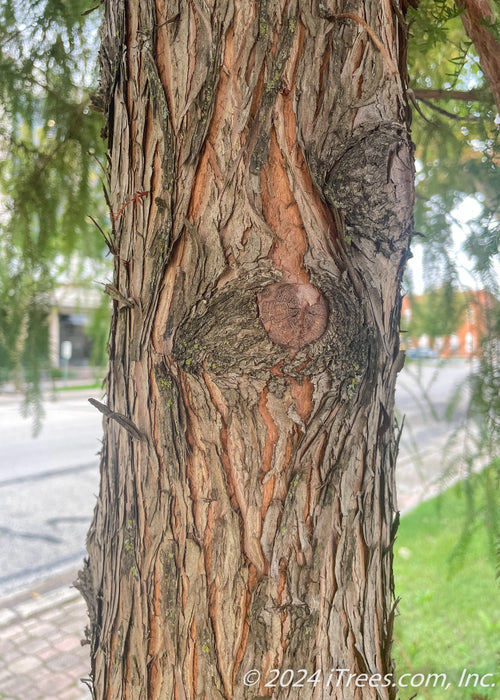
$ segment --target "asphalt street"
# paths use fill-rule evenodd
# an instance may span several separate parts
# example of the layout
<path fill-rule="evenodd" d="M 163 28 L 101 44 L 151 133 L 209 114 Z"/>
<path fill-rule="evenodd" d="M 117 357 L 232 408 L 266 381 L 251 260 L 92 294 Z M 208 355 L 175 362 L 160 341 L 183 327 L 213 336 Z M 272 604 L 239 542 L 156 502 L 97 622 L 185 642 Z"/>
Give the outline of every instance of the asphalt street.
<path fill-rule="evenodd" d="M 464 419 L 467 396 L 467 378 L 471 371 L 471 362 L 463 360 L 438 361 L 408 362 L 398 378 L 396 393 L 396 416 L 400 425 L 404 421 L 400 442 L 396 473 L 398 500 L 398 507 L 403 514 L 422 501 L 431 497 L 465 475 L 465 470 L 460 458 L 463 453 L 464 431 L 460 429 Z M 446 415 L 450 402 L 456 405 L 451 419 Z"/>
<path fill-rule="evenodd" d="M 2 545 L 0 549 L 0 596 L 22 589 L 50 575 L 79 566 L 85 554 L 85 541 L 98 490 L 98 454 L 102 429 L 102 416 L 87 402 L 88 392 L 66 394 L 62 392 L 56 401 L 46 402 L 42 431 L 36 439 L 32 435 L 32 420 L 23 418 L 20 411 L 21 399 L 15 396 L 0 396 L 0 532 Z M 436 361 L 421 363 L 412 363 L 403 370 L 398 381 L 396 401 L 399 418 L 405 413 L 405 428 L 402 436 L 397 470 L 398 492 L 398 506 L 404 512 L 437 491 L 442 484 L 441 475 L 446 466 L 442 450 L 463 414 L 459 410 L 451 426 L 444 419 L 446 408 L 456 385 L 466 379 L 470 364 L 462 361 L 448 362 L 439 368 Z"/>
<path fill-rule="evenodd" d="M 0 458 L 0 483 L 42 475 L 55 471 L 95 464 L 100 446 L 100 438 L 102 431 L 102 415 L 88 403 L 87 398 L 91 395 L 101 399 L 101 393 L 77 392 L 57 392 L 57 400 L 48 400 L 43 404 L 42 432 L 37 438 L 33 437 L 33 417 L 22 418 L 22 399 L 18 396 L 3 396 L 0 401 L 0 440 L 2 447 Z"/>
<path fill-rule="evenodd" d="M 87 402 L 88 392 L 60 393 L 56 401 L 49 401 L 44 404 L 45 415 L 40 436 L 33 438 L 33 419 L 21 416 L 22 400 L 17 396 L 2 396 L 0 400 L 0 532 L 2 543 L 0 549 L 0 595 L 19 590 L 46 576 L 79 566 L 85 553 L 85 540 L 99 487 L 98 456 L 102 431 L 102 415 Z"/>

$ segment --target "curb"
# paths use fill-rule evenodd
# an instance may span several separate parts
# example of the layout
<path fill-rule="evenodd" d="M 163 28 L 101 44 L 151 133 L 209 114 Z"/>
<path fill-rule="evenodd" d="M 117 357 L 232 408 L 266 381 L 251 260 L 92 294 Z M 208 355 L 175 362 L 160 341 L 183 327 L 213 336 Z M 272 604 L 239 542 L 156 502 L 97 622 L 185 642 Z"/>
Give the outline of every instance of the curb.
<path fill-rule="evenodd" d="M 72 570 L 45 580 L 20 593 L 11 594 L 0 599 L 0 628 L 13 623 L 25 620 L 47 610 L 81 598 L 80 592 L 72 585 L 77 577 L 78 570 Z"/>

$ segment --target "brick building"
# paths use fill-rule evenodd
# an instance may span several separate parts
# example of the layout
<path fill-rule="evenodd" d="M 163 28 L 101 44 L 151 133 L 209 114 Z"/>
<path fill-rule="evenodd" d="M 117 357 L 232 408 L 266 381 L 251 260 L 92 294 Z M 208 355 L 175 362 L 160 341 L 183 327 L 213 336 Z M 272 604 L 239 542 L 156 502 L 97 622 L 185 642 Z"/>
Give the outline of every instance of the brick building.
<path fill-rule="evenodd" d="M 440 335 L 436 333 L 425 332 L 417 336 L 410 333 L 405 333 L 401 340 L 407 350 L 418 349 L 424 354 L 427 350 L 440 357 L 455 357 L 470 358 L 476 355 L 480 350 L 481 340 L 487 329 L 487 320 L 488 314 L 498 303 L 495 297 L 489 292 L 485 290 L 469 291 L 463 292 L 456 292 L 456 302 L 461 309 L 459 321 L 452 332 Z M 427 301 L 426 295 L 412 297 L 404 296 L 402 304 L 402 328 L 410 328 L 413 314 L 412 305 L 423 304 Z"/>

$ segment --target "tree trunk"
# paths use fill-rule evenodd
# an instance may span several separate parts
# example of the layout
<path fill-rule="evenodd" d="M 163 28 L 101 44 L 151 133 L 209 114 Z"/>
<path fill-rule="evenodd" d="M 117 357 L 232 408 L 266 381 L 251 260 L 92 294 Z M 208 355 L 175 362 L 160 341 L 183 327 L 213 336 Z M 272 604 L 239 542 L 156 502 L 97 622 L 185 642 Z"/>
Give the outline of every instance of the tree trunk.
<path fill-rule="evenodd" d="M 101 48 L 101 105 L 107 111 L 110 152 L 110 197 L 114 227 L 114 300 L 100 492 L 88 540 L 89 557 L 78 583 L 89 604 L 92 675 L 95 698 L 360 698 L 395 698 L 391 652 L 393 609 L 392 554 L 396 512 L 394 477 L 396 447 L 393 426 L 394 386 L 403 359 L 399 349 L 400 283 L 412 228 L 413 162 L 403 81 L 406 33 L 389 1 L 236 0 L 142 1 L 107 0 Z"/>
<path fill-rule="evenodd" d="M 494 32 L 495 15 L 488 0 L 459 0 L 457 4 L 465 10 L 461 16 L 464 27 L 479 57 L 481 68 L 488 82 L 497 107 L 500 113 L 500 43 L 497 39 Z"/>

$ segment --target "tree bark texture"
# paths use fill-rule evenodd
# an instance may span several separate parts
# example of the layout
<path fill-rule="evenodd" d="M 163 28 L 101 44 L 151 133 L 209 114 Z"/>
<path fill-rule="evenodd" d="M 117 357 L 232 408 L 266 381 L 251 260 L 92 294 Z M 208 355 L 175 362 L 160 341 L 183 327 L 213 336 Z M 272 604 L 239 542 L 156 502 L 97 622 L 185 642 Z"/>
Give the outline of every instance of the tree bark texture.
<path fill-rule="evenodd" d="M 391 646 L 393 611 L 392 552 L 396 512 L 394 481 L 396 443 L 393 427 L 394 388 L 402 357 L 399 351 L 400 283 L 412 229 L 413 161 L 404 88 L 406 31 L 390 0 L 340 2 L 308 0 L 107 0 L 101 48 L 102 81 L 100 101 L 108 116 L 115 291 L 100 492 L 88 540 L 89 557 L 78 581 L 89 605 L 93 689 L 96 698 L 382 698 L 395 698 L 396 687 L 339 682 L 335 668 L 366 675 L 393 673 Z M 304 669 L 317 680 L 294 687 L 266 687 L 276 669 Z M 243 677 L 251 668 L 261 672 L 261 682 L 246 688 Z"/>

